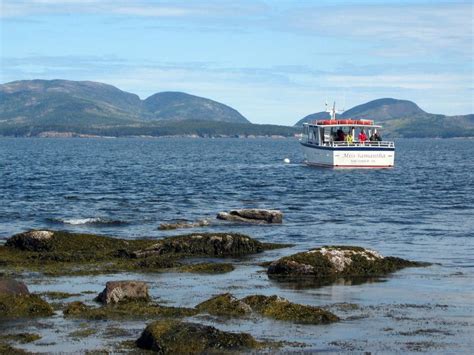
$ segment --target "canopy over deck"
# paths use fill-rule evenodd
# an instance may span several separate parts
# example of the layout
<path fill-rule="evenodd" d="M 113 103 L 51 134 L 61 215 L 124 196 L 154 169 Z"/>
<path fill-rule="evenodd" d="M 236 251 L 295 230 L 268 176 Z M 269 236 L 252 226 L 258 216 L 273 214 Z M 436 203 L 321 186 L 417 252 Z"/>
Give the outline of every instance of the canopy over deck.
<path fill-rule="evenodd" d="M 370 120 L 364 120 L 344 119 L 330 120 L 316 120 L 305 124 L 305 125 L 323 127 L 329 127 L 327 128 L 334 127 L 358 127 L 377 128 L 381 128 L 382 126 L 374 124 L 374 121 Z"/>

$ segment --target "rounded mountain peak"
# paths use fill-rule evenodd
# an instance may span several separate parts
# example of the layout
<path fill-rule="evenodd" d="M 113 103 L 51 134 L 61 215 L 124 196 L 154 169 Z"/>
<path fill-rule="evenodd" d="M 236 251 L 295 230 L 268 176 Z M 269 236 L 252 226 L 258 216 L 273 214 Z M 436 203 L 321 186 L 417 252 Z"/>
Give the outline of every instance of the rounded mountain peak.
<path fill-rule="evenodd" d="M 161 92 L 148 97 L 143 103 L 146 110 L 153 115 L 153 119 L 164 120 L 198 120 L 217 121 L 239 123 L 250 123 L 247 119 L 236 110 L 226 105 L 209 99 L 181 92 Z"/>

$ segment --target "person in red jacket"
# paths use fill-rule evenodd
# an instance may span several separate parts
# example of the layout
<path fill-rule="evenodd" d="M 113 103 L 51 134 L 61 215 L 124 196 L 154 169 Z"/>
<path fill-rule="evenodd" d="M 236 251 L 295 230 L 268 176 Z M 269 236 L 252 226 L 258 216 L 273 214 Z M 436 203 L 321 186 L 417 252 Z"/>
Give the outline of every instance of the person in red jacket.
<path fill-rule="evenodd" d="M 366 141 L 367 141 L 367 136 L 364 131 L 364 129 L 362 129 L 358 136 L 358 140 L 363 143 Z"/>

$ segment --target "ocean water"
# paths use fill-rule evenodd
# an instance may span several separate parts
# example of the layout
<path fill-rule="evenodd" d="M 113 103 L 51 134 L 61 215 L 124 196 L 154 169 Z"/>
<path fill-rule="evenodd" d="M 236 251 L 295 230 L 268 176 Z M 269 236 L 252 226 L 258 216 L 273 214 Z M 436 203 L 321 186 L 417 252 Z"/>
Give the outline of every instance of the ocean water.
<path fill-rule="evenodd" d="M 296 326 L 268 320 L 232 321 L 224 322 L 207 318 L 198 320 L 224 329 L 249 332 L 261 338 L 305 343 L 303 350 L 398 351 L 463 352 L 474 347 L 474 151 L 474 140 L 400 139 L 396 141 L 395 168 L 385 170 L 343 170 L 321 169 L 304 165 L 302 152 L 296 139 L 194 139 L 190 138 L 132 139 L 42 139 L 0 138 L 0 242 L 12 235 L 33 228 L 55 229 L 111 235 L 127 238 L 168 236 L 193 231 L 241 232 L 264 241 L 294 243 L 296 247 L 269 252 L 247 260 L 235 260 L 238 269 L 229 274 L 217 276 L 163 274 L 159 275 L 111 275 L 83 278 L 41 278 L 25 276 L 33 291 L 100 291 L 108 279 L 141 278 L 151 283 L 153 296 L 173 304 L 191 306 L 217 293 L 230 291 L 239 296 L 258 293 L 277 294 L 296 302 L 328 307 L 343 318 L 343 322 L 328 326 Z M 341 284 L 317 288 L 303 289 L 270 281 L 255 263 L 327 244 L 342 244 L 369 247 L 388 255 L 434 263 L 432 267 L 406 269 L 381 280 L 357 285 Z M 281 209 L 284 213 L 284 223 L 280 225 L 238 225 L 215 220 L 217 212 L 236 208 L 264 208 Z M 210 227 L 172 231 L 158 231 L 158 224 L 182 219 L 192 221 L 203 218 L 212 220 Z M 25 349 L 37 351 L 60 351 L 67 340 L 51 331 L 49 345 L 24 345 Z M 91 340 L 77 344 L 77 351 L 107 345 Z M 359 304 L 361 309 L 352 311 L 337 308 L 340 302 Z M 51 320 L 51 329 L 63 327 L 64 320 Z M 129 329 L 143 329 L 142 324 L 130 322 Z"/>

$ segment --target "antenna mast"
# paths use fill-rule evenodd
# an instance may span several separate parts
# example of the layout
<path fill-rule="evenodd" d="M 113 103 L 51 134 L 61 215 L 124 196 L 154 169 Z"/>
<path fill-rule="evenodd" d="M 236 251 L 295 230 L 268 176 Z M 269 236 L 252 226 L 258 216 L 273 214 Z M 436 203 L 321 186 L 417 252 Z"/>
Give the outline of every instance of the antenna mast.
<path fill-rule="evenodd" d="M 336 114 L 338 114 L 344 112 L 344 110 L 336 110 L 336 103 L 334 100 L 333 107 L 331 109 L 327 109 L 327 103 L 326 106 L 326 112 L 329 112 L 331 117 L 331 120 L 336 120 Z"/>

